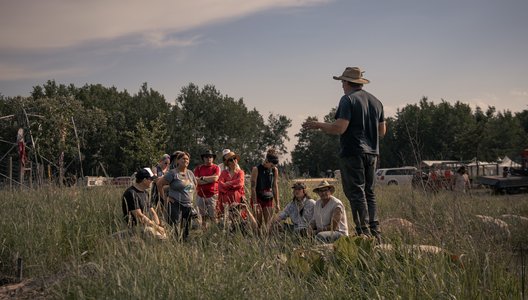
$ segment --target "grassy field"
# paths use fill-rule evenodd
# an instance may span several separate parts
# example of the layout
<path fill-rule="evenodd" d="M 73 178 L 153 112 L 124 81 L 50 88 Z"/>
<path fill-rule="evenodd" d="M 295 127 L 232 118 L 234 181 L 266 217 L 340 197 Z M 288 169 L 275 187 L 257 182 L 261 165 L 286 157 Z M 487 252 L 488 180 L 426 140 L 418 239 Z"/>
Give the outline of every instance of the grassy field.
<path fill-rule="evenodd" d="M 413 228 L 384 226 L 384 242 L 392 245 L 393 251 L 374 249 L 368 242 L 351 239 L 345 241 L 334 251 L 321 250 L 311 239 L 299 240 L 286 235 L 264 236 L 244 236 L 240 234 L 227 234 L 215 227 L 204 233 L 196 229 L 188 242 L 160 241 L 138 238 L 118 239 L 110 235 L 124 228 L 120 220 L 120 199 L 124 188 L 102 187 L 91 189 L 70 188 L 66 189 L 47 188 L 36 191 L 0 192 L 0 285 L 0 298 L 18 297 L 24 298 L 163 299 L 277 299 L 326 298 L 369 299 L 521 299 L 523 285 L 528 286 L 528 280 L 522 276 L 521 253 L 526 263 L 528 253 L 518 248 L 528 248 L 528 224 L 509 219 L 508 230 L 481 220 L 475 215 L 484 215 L 497 218 L 505 214 L 528 216 L 528 196 L 492 196 L 479 191 L 470 196 L 443 192 L 429 196 L 402 186 L 377 188 L 380 221 L 399 217 L 412 222 Z M 445 253 L 433 255 L 408 250 L 410 245 L 435 245 L 444 249 Z M 23 281 L 16 293 L 11 281 L 16 274 L 16 262 L 19 257 L 23 259 Z M 281 182 L 283 205 L 290 197 L 289 182 Z M 345 199 L 339 186 L 335 196 Z M 348 210 L 349 227 L 353 221 Z"/>

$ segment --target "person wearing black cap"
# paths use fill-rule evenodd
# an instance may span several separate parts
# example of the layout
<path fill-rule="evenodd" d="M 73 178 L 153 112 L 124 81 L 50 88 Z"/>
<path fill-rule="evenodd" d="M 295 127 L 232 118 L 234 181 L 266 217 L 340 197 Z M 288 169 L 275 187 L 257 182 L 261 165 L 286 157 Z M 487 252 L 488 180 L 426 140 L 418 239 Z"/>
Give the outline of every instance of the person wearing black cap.
<path fill-rule="evenodd" d="M 130 228 L 134 227 L 140 224 L 144 225 L 146 230 L 150 231 L 160 237 L 165 237 L 165 231 L 161 224 L 156 212 L 149 204 L 147 191 L 155 177 L 150 168 L 142 168 L 136 172 L 134 184 L 125 190 L 122 199 L 122 209 L 125 221 Z M 147 217 L 147 212 L 151 214 L 152 218 Z"/>
<path fill-rule="evenodd" d="M 267 151 L 266 158 L 263 163 L 253 168 L 251 174 L 251 203 L 254 207 L 259 226 L 268 226 L 273 214 L 274 206 L 277 212 L 280 210 L 280 205 L 278 183 L 278 171 L 277 166 L 279 162 L 278 156 L 274 148 L 272 148 Z"/>
<path fill-rule="evenodd" d="M 217 155 L 210 150 L 202 152 L 201 157 L 203 163 L 194 169 L 194 174 L 197 179 L 197 195 L 196 204 L 198 208 L 200 216 L 202 217 L 201 223 L 203 229 L 207 229 L 209 219 L 214 222 L 216 219 L 216 204 L 218 197 L 218 180 L 220 173 L 219 167 L 215 164 L 213 162 Z"/>
<path fill-rule="evenodd" d="M 293 198 L 291 202 L 287 204 L 283 211 L 276 215 L 270 225 L 275 225 L 289 217 L 293 223 L 292 226 L 286 226 L 289 224 L 284 224 L 286 229 L 291 229 L 291 231 L 304 235 L 312 218 L 314 210 L 315 202 L 307 193 L 305 184 L 301 182 L 297 182 L 292 185 L 293 193 Z"/>

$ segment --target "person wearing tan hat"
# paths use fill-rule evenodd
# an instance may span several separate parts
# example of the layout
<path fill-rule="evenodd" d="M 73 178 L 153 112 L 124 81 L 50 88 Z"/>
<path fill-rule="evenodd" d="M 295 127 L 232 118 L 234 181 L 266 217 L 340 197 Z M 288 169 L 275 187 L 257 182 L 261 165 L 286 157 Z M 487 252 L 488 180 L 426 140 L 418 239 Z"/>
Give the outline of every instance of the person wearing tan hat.
<path fill-rule="evenodd" d="M 276 215 L 270 225 L 278 225 L 287 218 L 291 218 L 292 226 L 286 226 L 290 224 L 283 224 L 282 228 L 289 229 L 293 232 L 305 235 L 308 227 L 308 225 L 312 218 L 315 202 L 306 191 L 306 185 L 301 182 L 297 182 L 292 185 L 293 193 L 293 198 L 280 213 Z"/>
<path fill-rule="evenodd" d="M 312 121 L 305 122 L 302 126 L 306 129 L 319 129 L 328 134 L 340 135 L 340 169 L 344 193 L 350 202 L 357 235 L 373 235 L 378 237 L 380 234 L 374 190 L 375 171 L 379 149 L 379 138 L 385 135 L 386 129 L 383 106 L 381 102 L 373 95 L 363 90 L 363 85 L 370 83 L 368 79 L 364 78 L 361 69 L 357 67 L 347 67 L 341 76 L 334 76 L 333 79 L 341 81 L 344 94 L 340 100 L 335 116 L 335 121 L 331 123 Z"/>
<path fill-rule="evenodd" d="M 224 156 L 224 163 L 228 168 L 222 171 L 218 180 L 219 197 L 216 208 L 217 210 L 217 215 L 223 216 L 228 208 L 233 204 L 237 204 L 242 202 L 242 200 L 245 196 L 244 181 L 245 183 L 245 172 L 239 167 L 238 163 L 240 156 L 231 151 Z"/>
<path fill-rule="evenodd" d="M 348 226 L 345 209 L 343 203 L 332 194 L 335 192 L 335 187 L 324 179 L 313 191 L 321 198 L 315 202 L 314 211 L 309 227 L 315 235 L 316 239 L 325 243 L 331 243 L 338 239 L 339 237 L 348 235 Z"/>

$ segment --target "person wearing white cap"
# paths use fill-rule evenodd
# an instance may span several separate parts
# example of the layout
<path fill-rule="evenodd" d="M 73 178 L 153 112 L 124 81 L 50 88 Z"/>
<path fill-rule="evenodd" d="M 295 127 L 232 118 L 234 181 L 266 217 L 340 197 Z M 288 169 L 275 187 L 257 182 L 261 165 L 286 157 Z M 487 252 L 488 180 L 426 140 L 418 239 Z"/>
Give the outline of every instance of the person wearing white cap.
<path fill-rule="evenodd" d="M 224 160 L 226 155 L 230 153 L 231 151 L 231 150 L 226 148 L 222 150 L 222 160 Z M 228 166 L 223 163 L 223 162 L 218 165 L 218 166 L 220 170 L 220 173 L 225 170 L 228 169 Z"/>
<path fill-rule="evenodd" d="M 128 188 L 125 191 L 122 198 L 122 209 L 125 221 L 130 228 L 137 226 L 140 224 L 145 226 L 145 231 L 149 231 L 159 237 L 165 237 L 165 230 L 162 226 L 155 210 L 150 205 L 148 198 L 148 194 L 147 190 L 150 186 L 155 177 L 150 168 L 142 168 L 137 171 L 135 175 L 135 182 Z M 150 218 L 146 215 L 150 213 L 152 217 Z"/>

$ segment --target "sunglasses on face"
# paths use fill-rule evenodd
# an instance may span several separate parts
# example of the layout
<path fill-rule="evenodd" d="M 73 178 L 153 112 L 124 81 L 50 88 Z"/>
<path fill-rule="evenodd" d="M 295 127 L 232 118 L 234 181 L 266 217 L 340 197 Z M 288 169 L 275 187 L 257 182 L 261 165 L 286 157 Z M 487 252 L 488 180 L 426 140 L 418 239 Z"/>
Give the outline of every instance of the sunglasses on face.
<path fill-rule="evenodd" d="M 323 193 L 331 190 L 329 189 L 331 188 L 322 188 L 317 191 L 319 193 Z"/>
<path fill-rule="evenodd" d="M 211 155 L 205 155 L 202 157 L 207 158 L 213 158 L 213 156 Z"/>
<path fill-rule="evenodd" d="M 233 162 L 237 159 L 235 158 L 231 158 L 226 161 L 228 162 Z"/>
<path fill-rule="evenodd" d="M 294 190 L 299 191 L 300 190 L 301 191 L 305 189 L 301 187 L 297 187 L 299 188 L 294 188 Z"/>

